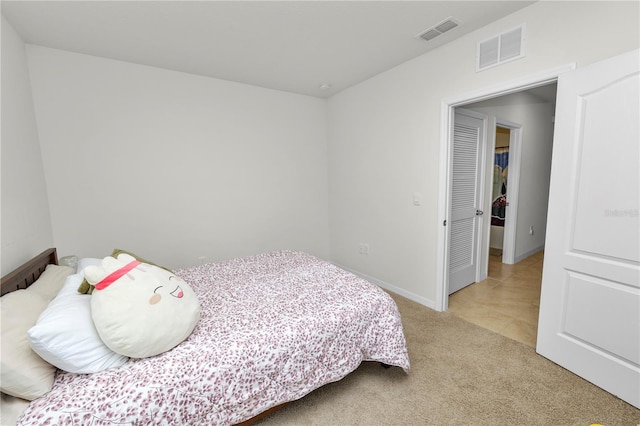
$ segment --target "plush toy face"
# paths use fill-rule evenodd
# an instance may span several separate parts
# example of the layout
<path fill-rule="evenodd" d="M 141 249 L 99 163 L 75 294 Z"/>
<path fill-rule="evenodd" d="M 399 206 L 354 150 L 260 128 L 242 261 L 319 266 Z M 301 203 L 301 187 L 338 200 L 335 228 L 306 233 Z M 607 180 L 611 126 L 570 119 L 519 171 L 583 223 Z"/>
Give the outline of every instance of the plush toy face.
<path fill-rule="evenodd" d="M 174 274 L 157 266 L 141 263 L 128 254 L 120 254 L 118 258 L 108 257 L 103 259 L 101 267 L 86 267 L 85 274 L 87 281 L 96 286 L 91 298 L 91 307 L 94 324 L 103 342 L 114 352 L 134 358 L 142 358 L 156 355 L 169 350 L 176 346 L 190 335 L 199 319 L 200 307 L 197 297 L 189 285 Z"/>

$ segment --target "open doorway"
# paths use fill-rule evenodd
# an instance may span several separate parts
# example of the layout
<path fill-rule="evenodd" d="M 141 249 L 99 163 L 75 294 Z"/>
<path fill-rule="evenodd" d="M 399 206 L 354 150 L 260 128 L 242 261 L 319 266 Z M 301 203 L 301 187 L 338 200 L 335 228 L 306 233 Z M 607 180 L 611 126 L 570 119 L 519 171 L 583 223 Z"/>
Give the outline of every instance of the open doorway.
<path fill-rule="evenodd" d="M 505 95 L 528 90 L 555 83 L 560 75 L 575 69 L 575 64 L 572 63 L 539 72 L 534 74 L 477 90 L 460 94 L 443 100 L 441 110 L 441 136 L 438 208 L 438 214 L 441 219 L 438 234 L 438 249 L 436 254 L 437 282 L 434 308 L 438 311 L 446 311 L 448 307 L 449 291 L 449 252 L 450 228 L 447 226 L 451 218 L 451 175 L 453 126 L 456 107 L 467 105 Z M 488 239 L 487 241 L 487 254 L 488 252 Z"/>
<path fill-rule="evenodd" d="M 487 151 L 484 188 L 485 198 L 481 209 L 492 214 L 486 216 L 484 223 L 486 253 L 480 256 L 478 279 L 475 283 L 451 295 L 448 300 L 449 310 L 453 314 L 534 347 L 537 329 L 550 174 L 556 85 L 554 83 L 538 88 L 517 92 L 480 102 L 465 104 L 463 108 L 488 116 Z"/>
<path fill-rule="evenodd" d="M 489 245 L 489 256 L 497 258 L 502 262 L 502 257 L 504 246 L 506 217 L 509 198 L 507 196 L 507 188 L 509 184 L 509 160 L 511 132 L 510 128 L 497 125 L 495 129 L 496 134 L 493 166 L 491 178 L 492 180 L 491 203 L 491 217 Z"/>

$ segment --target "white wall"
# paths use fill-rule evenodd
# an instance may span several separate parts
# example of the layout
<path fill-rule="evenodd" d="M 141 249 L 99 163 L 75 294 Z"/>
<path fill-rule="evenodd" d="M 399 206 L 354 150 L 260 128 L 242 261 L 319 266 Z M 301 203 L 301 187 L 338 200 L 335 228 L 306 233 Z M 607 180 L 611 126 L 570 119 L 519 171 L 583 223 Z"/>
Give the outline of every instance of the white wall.
<path fill-rule="evenodd" d="M 468 105 L 464 107 L 489 116 L 489 122 L 495 123 L 496 120 L 504 120 L 521 125 L 521 154 L 520 177 L 518 191 L 517 222 L 515 245 L 515 259 L 518 261 L 544 248 L 550 177 L 553 136 L 553 120 L 554 106 L 526 92 L 521 92 Z M 490 177 L 485 184 L 485 193 L 491 193 Z M 529 229 L 532 225 L 535 233 L 530 236 Z M 490 211 L 490 204 L 484 207 L 486 211 Z"/>
<path fill-rule="evenodd" d="M 52 218 L 54 240 L 61 254 L 102 257 L 118 246 L 170 267 L 181 267 L 199 263 L 201 255 L 212 261 L 283 248 L 303 250 L 328 259 L 328 188 L 326 138 L 326 101 L 319 99 L 203 77 L 29 45 L 27 50 Z"/>
<path fill-rule="evenodd" d="M 537 2 L 529 7 L 333 96 L 329 101 L 329 173 L 331 252 L 336 263 L 375 278 L 382 284 L 428 306 L 435 306 L 436 290 L 440 284 L 437 278 L 438 231 L 444 218 L 438 216 L 441 102 L 446 99 L 518 79 L 573 62 L 580 67 L 639 47 L 640 39 L 638 24 L 639 4 L 635 2 Z M 476 43 L 526 22 L 526 57 L 479 73 L 475 72 Z M 358 254 L 359 242 L 370 243 L 370 255 Z M 413 206 L 413 193 L 421 194 L 422 206 Z M 616 31 L 602 30 L 615 27 Z"/>
<path fill-rule="evenodd" d="M 3 276 L 45 249 L 53 246 L 53 239 L 45 179 L 41 156 L 29 78 L 24 44 L 11 25 L 2 16 L 1 75 L 2 98 L 1 127 L 1 272 Z"/>

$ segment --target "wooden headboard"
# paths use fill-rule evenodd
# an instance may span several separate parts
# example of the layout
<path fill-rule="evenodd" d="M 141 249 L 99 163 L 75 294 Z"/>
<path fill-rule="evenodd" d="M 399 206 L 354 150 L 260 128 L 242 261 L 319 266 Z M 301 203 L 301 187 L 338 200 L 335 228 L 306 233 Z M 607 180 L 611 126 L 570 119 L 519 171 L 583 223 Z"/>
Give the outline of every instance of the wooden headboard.
<path fill-rule="evenodd" d="M 26 288 L 36 281 L 44 271 L 47 265 L 52 264 L 58 264 L 57 252 L 55 248 L 49 248 L 13 271 L 1 278 L 0 285 L 0 296 L 13 291 Z"/>

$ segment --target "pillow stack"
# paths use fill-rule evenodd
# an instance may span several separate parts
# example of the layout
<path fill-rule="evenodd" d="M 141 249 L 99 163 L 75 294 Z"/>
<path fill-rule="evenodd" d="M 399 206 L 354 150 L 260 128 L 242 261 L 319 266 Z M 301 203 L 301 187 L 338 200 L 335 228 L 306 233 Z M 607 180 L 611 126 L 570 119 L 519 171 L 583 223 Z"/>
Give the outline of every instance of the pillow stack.
<path fill-rule="evenodd" d="M 79 292 L 79 288 L 86 288 L 84 273 L 85 267 L 101 265 L 102 259 L 84 258 L 79 261 L 76 269 L 67 266 L 49 265 L 36 282 L 28 288 L 8 293 L 0 298 L 1 341 L 2 347 L 0 387 L 3 393 L 27 400 L 33 400 L 42 396 L 51 390 L 57 368 L 71 373 L 84 374 L 94 373 L 123 365 L 129 358 L 113 351 L 106 346 L 97 331 L 92 318 L 91 303 L 92 297 Z M 131 254 L 122 250 L 115 249 L 112 256 L 123 253 Z M 155 264 L 131 255 L 145 263 Z"/>
<path fill-rule="evenodd" d="M 66 266 L 49 265 L 36 282 L 31 285 L 28 289 L 18 290 L 0 297 L 1 340 L 2 347 L 0 387 L 3 393 L 29 400 L 37 398 L 48 392 L 52 388 L 55 372 L 55 367 L 45 361 L 31 350 L 27 336 L 28 331 L 37 321 L 39 316 L 46 308 L 50 300 L 60 291 L 67 277 L 76 271 Z"/>
<path fill-rule="evenodd" d="M 76 270 L 67 266 L 49 265 L 39 278 L 29 288 L 8 293 L 0 298 L 1 325 L 2 329 L 1 388 L 3 393 L 27 400 L 34 400 L 49 392 L 53 384 L 56 368 L 69 372 L 81 374 L 94 373 L 110 368 L 122 366 L 129 358 L 113 352 L 101 340 L 92 322 L 90 303 L 91 297 L 78 293 L 77 289 L 84 278 L 83 270 L 86 266 L 100 264 L 101 259 L 81 259 Z"/>
<path fill-rule="evenodd" d="M 118 354 L 109 349 L 100 338 L 93 323 L 91 316 L 91 297 L 78 293 L 77 289 L 84 277 L 82 272 L 67 277 L 65 284 L 56 298 L 52 300 L 38 319 L 37 324 L 28 331 L 28 337 L 31 347 L 42 359 L 64 371 L 83 374 L 94 373 L 110 368 L 122 366 L 129 358 Z"/>

